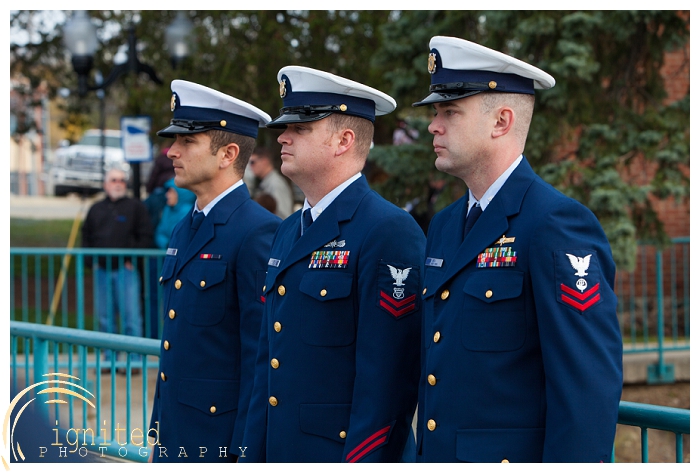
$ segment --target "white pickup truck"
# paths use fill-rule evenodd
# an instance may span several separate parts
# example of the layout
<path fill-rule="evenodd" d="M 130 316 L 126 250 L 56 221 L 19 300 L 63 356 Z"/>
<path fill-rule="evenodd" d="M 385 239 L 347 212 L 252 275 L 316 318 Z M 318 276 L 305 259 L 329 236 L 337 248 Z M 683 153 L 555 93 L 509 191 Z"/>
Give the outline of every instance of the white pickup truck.
<path fill-rule="evenodd" d="M 57 149 L 50 171 L 55 195 L 62 196 L 72 192 L 90 195 L 100 192 L 103 188 L 103 172 L 113 167 L 120 167 L 130 176 L 130 165 L 126 162 L 121 144 L 121 132 L 117 130 L 104 130 L 104 149 L 102 142 L 101 130 L 97 129 L 87 130 L 78 143 Z"/>

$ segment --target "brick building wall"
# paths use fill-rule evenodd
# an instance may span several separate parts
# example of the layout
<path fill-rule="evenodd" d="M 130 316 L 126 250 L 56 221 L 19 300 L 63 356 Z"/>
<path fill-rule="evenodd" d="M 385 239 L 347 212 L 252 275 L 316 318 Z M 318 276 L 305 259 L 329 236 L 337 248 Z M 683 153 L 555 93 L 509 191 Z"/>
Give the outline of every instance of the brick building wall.
<path fill-rule="evenodd" d="M 618 271 L 616 281 L 619 304 L 618 314 L 625 334 L 629 336 L 634 325 L 637 341 L 643 340 L 648 336 L 653 340 L 656 335 L 657 325 L 656 321 L 659 311 L 657 278 L 658 268 L 657 249 L 652 247 L 641 247 L 638 253 L 636 269 L 633 273 Z M 690 297 L 690 243 L 676 243 L 670 248 L 666 248 L 659 254 L 663 280 L 663 299 L 662 308 L 664 319 L 664 332 L 666 337 L 689 337 Z M 666 53 L 661 71 L 667 93 L 666 105 L 681 99 L 689 93 L 690 83 L 690 46 L 688 43 L 684 48 Z M 670 238 L 690 237 L 690 199 L 678 203 L 673 197 L 662 200 L 652 199 L 653 206 L 664 225 L 666 232 Z M 657 165 L 639 160 L 630 169 L 630 178 L 639 183 L 645 183 L 654 173 Z M 689 167 L 684 170 L 687 176 L 691 176 Z"/>

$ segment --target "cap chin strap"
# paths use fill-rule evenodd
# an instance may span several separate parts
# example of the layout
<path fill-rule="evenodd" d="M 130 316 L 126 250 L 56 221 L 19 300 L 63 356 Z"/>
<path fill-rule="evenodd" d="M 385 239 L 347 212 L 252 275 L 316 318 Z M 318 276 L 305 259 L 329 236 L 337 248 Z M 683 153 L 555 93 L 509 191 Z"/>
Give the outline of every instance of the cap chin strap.
<path fill-rule="evenodd" d="M 450 82 L 452 83 L 436 84 L 430 86 L 429 91 L 438 93 L 452 91 L 457 93 L 464 90 L 472 90 L 479 91 L 494 90 L 489 87 L 488 83 L 482 82 Z"/>
<path fill-rule="evenodd" d="M 202 129 L 210 129 L 214 127 L 221 127 L 221 120 L 209 121 L 192 120 L 176 119 L 172 119 L 170 122 L 171 125 L 186 128 L 191 131 Z"/>
<path fill-rule="evenodd" d="M 284 115 L 293 114 L 301 115 L 305 115 L 309 116 L 313 114 L 325 113 L 338 112 L 342 112 L 341 107 L 342 106 L 336 105 L 320 106 L 304 105 L 302 106 L 297 106 L 285 107 L 280 110 L 280 114 Z"/>

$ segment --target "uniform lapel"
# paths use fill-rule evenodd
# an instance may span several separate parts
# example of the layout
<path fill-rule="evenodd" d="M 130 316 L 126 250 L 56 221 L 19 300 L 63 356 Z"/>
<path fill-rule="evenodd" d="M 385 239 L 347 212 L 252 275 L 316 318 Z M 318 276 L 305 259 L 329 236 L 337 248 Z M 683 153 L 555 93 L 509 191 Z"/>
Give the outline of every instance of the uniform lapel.
<path fill-rule="evenodd" d="M 203 221 L 194 237 L 185 250 L 183 261 L 183 266 L 191 259 L 208 243 L 215 237 L 215 226 L 226 223 L 237 208 L 250 198 L 247 188 L 243 184 L 231 192 L 215 205 Z M 189 232 L 189 227 L 185 229 Z"/>
<path fill-rule="evenodd" d="M 445 251 L 445 256 L 452 255 L 451 260 L 443 277 L 442 283 L 447 281 L 468 265 L 475 264 L 475 258 L 487 248 L 493 245 L 509 229 L 509 218 L 519 213 L 525 193 L 535 178 L 535 174 L 524 157 L 521 162 L 504 184 L 470 231 L 467 236 L 454 253 Z M 465 204 L 457 207 L 463 209 L 464 213 L 452 216 L 450 224 L 445 226 L 447 235 L 454 238 L 458 243 L 462 238 L 463 220 L 465 219 L 467 199 L 465 195 Z M 458 225 L 452 222 L 461 219 Z M 457 227 L 458 233 L 451 227 Z"/>
<path fill-rule="evenodd" d="M 328 243 L 340 236 L 340 222 L 351 219 L 364 195 L 370 191 L 366 178 L 362 176 L 345 189 L 322 213 L 309 228 L 291 247 L 288 254 L 281 263 L 280 272 L 303 258 L 307 258 L 312 252 L 324 247 Z M 293 225 L 293 230 L 300 233 L 300 225 Z"/>

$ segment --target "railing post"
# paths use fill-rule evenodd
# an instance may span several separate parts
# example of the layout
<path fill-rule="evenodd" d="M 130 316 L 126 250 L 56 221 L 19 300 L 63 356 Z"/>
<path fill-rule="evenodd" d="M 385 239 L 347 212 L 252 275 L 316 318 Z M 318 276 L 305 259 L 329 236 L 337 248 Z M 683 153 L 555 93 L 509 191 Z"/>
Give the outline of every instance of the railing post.
<path fill-rule="evenodd" d="M 663 347 L 664 335 L 664 304 L 663 263 L 662 250 L 657 248 L 656 255 L 656 269 L 657 291 L 657 328 L 658 350 L 659 355 L 658 364 L 649 364 L 647 370 L 647 384 L 658 384 L 673 383 L 675 379 L 674 365 L 668 365 L 664 364 L 664 351 Z"/>
<path fill-rule="evenodd" d="M 48 379 L 44 375 L 49 373 L 48 354 L 48 340 L 33 336 L 33 384 L 39 383 Z M 49 410 L 48 405 L 41 400 L 37 399 L 34 407 L 39 417 L 47 422 L 49 419 Z M 30 355 L 25 343 L 25 357 Z M 39 388 L 44 390 L 44 387 Z"/>

